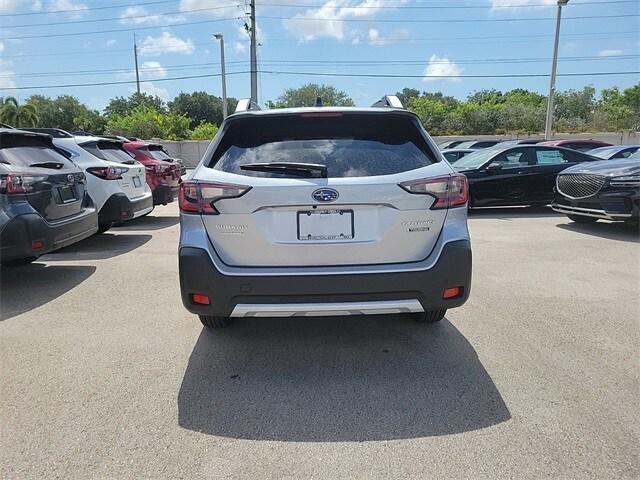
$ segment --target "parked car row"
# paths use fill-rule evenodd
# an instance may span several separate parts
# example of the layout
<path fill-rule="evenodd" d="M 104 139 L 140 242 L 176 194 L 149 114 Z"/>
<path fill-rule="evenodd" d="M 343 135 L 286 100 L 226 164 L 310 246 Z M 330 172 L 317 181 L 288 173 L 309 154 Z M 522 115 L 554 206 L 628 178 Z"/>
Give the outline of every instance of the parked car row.
<path fill-rule="evenodd" d="M 602 141 L 590 139 L 574 139 L 552 140 L 547 141 L 540 139 L 514 139 L 510 140 L 477 140 L 471 141 L 457 140 L 445 142 L 439 145 L 440 150 L 444 152 L 453 149 L 479 149 L 495 147 L 503 147 L 521 145 L 531 145 L 536 144 L 548 146 L 557 146 L 585 152 L 586 151 L 601 147 L 613 146 L 610 144 Z"/>
<path fill-rule="evenodd" d="M 26 129 L 0 128 L 0 260 L 4 265 L 27 263 L 44 254 L 76 242 L 96 233 L 105 232 L 114 225 L 149 214 L 156 205 L 171 203 L 176 198 L 181 178 L 181 166 L 174 160 L 169 161 L 151 153 L 158 150 L 156 145 L 143 142 L 84 135 L 73 135 L 60 129 Z"/>

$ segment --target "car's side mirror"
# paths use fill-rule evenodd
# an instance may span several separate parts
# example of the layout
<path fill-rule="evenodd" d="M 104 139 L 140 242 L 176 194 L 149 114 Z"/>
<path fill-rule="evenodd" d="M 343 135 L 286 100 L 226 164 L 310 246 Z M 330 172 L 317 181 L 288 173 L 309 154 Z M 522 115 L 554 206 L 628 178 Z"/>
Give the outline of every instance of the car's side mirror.
<path fill-rule="evenodd" d="M 487 169 L 486 169 L 489 174 L 495 174 L 500 172 L 501 170 L 502 172 L 502 165 L 495 163 L 488 165 Z"/>

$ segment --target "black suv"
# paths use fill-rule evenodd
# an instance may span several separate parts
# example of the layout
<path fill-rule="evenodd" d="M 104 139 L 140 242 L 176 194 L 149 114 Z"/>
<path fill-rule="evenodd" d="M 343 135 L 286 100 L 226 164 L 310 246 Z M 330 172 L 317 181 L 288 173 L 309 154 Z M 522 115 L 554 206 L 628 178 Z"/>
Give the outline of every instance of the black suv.
<path fill-rule="evenodd" d="M 44 254 L 79 241 L 96 233 L 98 226 L 96 210 L 87 192 L 84 173 L 68 159 L 53 144 L 50 136 L 13 129 L 0 128 L 0 262 L 4 265 L 29 263 Z"/>

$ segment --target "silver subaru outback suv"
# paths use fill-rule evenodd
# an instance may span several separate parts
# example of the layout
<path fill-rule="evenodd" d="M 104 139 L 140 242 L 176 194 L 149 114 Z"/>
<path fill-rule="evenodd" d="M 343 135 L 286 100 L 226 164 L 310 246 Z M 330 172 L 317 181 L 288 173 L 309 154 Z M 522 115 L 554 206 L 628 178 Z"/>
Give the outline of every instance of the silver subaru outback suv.
<path fill-rule="evenodd" d="M 269 317 L 407 313 L 422 322 L 438 322 L 449 308 L 461 306 L 470 294 L 472 257 L 467 222 L 468 187 L 466 177 L 453 171 L 414 114 L 404 110 L 396 97 L 386 97 L 371 108 L 340 108 L 326 107 L 262 110 L 248 102 L 241 102 L 240 110 L 226 119 L 195 170 L 181 185 L 179 198 L 181 231 L 179 250 L 179 275 L 183 304 L 209 328 L 226 327 L 236 317 Z"/>

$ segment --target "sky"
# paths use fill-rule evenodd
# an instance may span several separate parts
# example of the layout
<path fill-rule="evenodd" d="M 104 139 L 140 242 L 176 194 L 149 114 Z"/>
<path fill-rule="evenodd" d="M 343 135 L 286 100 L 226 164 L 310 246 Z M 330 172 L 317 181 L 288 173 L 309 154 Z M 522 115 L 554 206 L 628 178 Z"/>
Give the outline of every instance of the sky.
<path fill-rule="evenodd" d="M 543 93 L 548 92 L 557 6 L 555 0 L 257 0 L 258 62 L 258 103 L 276 99 L 285 89 L 311 82 L 329 84 L 347 92 L 358 105 L 365 106 L 406 86 L 424 91 L 439 91 L 462 99 L 476 90 L 525 88 Z M 33 94 L 56 96 L 69 93 L 99 111 L 115 96 L 127 96 L 135 91 L 135 80 L 133 46 L 134 33 L 137 40 L 142 90 L 169 101 L 181 92 L 203 91 L 221 96 L 220 43 L 211 36 L 216 32 L 224 34 L 228 95 L 238 98 L 249 97 L 249 39 L 246 29 L 249 7 L 243 0 L 0 0 L 0 96 L 14 96 L 23 101 Z M 640 0 L 571 0 L 563 10 L 559 56 L 557 88 L 563 90 L 593 85 L 597 90 L 614 86 L 628 87 L 640 81 Z M 94 83 L 118 83 L 110 85 L 84 85 Z"/>

